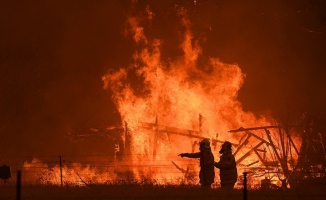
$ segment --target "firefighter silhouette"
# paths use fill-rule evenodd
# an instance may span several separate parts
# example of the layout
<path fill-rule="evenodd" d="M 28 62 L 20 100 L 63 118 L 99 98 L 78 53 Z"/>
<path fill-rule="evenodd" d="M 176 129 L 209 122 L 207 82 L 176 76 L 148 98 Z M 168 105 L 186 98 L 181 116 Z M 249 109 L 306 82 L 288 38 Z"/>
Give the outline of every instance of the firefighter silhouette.
<path fill-rule="evenodd" d="M 235 158 L 233 154 L 232 155 L 232 151 L 231 146 L 233 145 L 229 142 L 227 141 L 222 144 L 221 150 L 218 152 L 221 154 L 220 161 L 214 163 L 214 166 L 220 170 L 220 175 L 221 187 L 224 188 L 228 189 L 232 189 L 237 180 L 237 171 Z"/>
<path fill-rule="evenodd" d="M 200 145 L 199 150 L 201 151 L 194 153 L 182 153 L 178 155 L 182 157 L 195 158 L 199 158 L 200 160 L 200 170 L 199 174 L 200 182 L 201 186 L 206 187 L 211 187 L 211 185 L 214 181 L 215 176 L 214 167 L 214 157 L 211 151 L 210 142 L 208 139 L 204 139 L 198 144 Z"/>

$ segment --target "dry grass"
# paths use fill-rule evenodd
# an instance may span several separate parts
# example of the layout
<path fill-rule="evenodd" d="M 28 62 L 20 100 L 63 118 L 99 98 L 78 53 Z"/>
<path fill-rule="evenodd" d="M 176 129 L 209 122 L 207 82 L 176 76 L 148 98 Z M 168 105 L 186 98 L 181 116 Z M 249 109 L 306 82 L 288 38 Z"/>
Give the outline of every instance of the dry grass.
<path fill-rule="evenodd" d="M 119 199 L 123 200 L 132 199 L 176 199 L 181 200 L 185 199 L 216 200 L 239 200 L 243 199 L 243 190 L 235 190 L 227 191 L 220 189 L 208 189 L 192 186 L 176 186 L 130 185 L 93 185 L 85 187 L 75 186 L 67 186 L 63 187 L 57 186 L 31 185 L 26 185 L 22 187 L 21 196 L 21 200 L 34 200 L 38 199 L 51 200 L 85 199 L 89 200 L 112 199 Z M 313 199 L 317 200 L 322 199 L 326 199 L 326 187 L 322 185 L 318 187 L 303 188 L 299 190 L 248 190 L 248 200 L 276 200 Z M 16 187 L 13 185 L 8 185 L 0 184 L 0 199 L 7 200 L 16 199 Z"/>

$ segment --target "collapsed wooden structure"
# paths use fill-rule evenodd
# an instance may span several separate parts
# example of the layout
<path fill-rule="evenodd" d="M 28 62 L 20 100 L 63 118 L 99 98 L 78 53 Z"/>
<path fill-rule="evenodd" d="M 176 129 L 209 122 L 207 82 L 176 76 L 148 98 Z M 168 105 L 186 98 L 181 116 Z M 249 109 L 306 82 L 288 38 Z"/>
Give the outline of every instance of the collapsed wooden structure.
<path fill-rule="evenodd" d="M 231 143 L 235 149 L 234 154 L 236 158 L 237 165 L 247 171 L 251 171 L 254 175 L 259 170 L 263 172 L 266 178 L 261 182 L 270 184 L 271 177 L 277 176 L 282 183 L 282 187 L 287 187 L 287 185 L 296 186 L 300 178 L 298 178 L 298 172 L 302 171 L 302 166 L 307 167 L 307 164 L 303 165 L 299 163 L 306 162 L 301 160 L 308 155 L 303 155 L 299 151 L 306 152 L 305 150 L 301 151 L 302 147 L 308 146 L 313 149 L 312 145 L 305 145 L 306 141 L 304 139 L 301 146 L 293 141 L 291 133 L 291 129 L 302 129 L 303 125 L 289 125 L 285 126 L 278 125 L 274 126 L 265 126 L 234 129 L 229 131 L 229 133 L 236 134 L 243 134 L 238 143 Z M 154 161 L 156 156 L 157 142 L 160 134 L 174 135 L 183 136 L 187 138 L 200 140 L 206 138 L 201 131 L 201 115 L 199 115 L 199 130 L 190 130 L 167 126 L 159 124 L 157 116 L 155 120 L 155 123 L 141 122 L 141 127 L 152 132 L 153 142 L 152 149 Z M 183 169 L 174 162 L 171 163 L 185 175 L 189 173 L 189 168 Z M 253 153 L 257 158 L 257 160 L 250 163 L 244 164 L 247 157 L 252 157 Z M 214 138 L 210 138 L 211 142 L 214 147 L 219 143 L 223 143 L 224 141 Z M 194 151 L 194 146 L 199 143 L 195 141 L 192 148 Z M 264 133 L 260 137 L 256 132 Z M 253 166 L 257 163 L 257 167 Z M 270 154 L 267 157 L 266 154 Z"/>
<path fill-rule="evenodd" d="M 311 160 L 309 157 L 312 152 L 316 154 L 320 151 L 318 155 L 326 157 L 323 139 L 318 138 L 314 138 L 314 136 L 322 137 L 320 133 L 316 133 L 315 129 L 311 129 L 310 125 L 304 125 L 300 124 L 291 126 L 287 125 L 266 126 L 242 128 L 227 131 L 232 134 L 242 134 L 242 135 L 237 143 L 233 142 L 234 152 L 236 159 L 237 165 L 241 168 L 254 174 L 259 170 L 270 176 L 277 176 L 285 188 L 287 184 L 293 186 L 297 185 L 298 180 L 302 179 L 301 172 L 310 170 Z M 194 140 L 192 146 L 193 152 L 198 144 L 198 140 L 206 138 L 202 131 L 202 117 L 199 113 L 198 130 L 194 130 L 184 129 L 163 125 L 159 123 L 158 117 L 156 117 L 154 123 L 144 122 L 140 122 L 139 128 L 149 131 L 152 143 L 150 146 L 152 154 L 152 160 L 155 161 L 158 147 L 158 142 L 163 134 L 170 140 L 171 135 L 180 136 Z M 99 136 L 110 137 L 119 142 L 117 150 L 126 158 L 131 155 L 131 134 L 126 121 L 124 127 L 120 126 L 115 127 L 111 130 L 93 132 L 92 134 L 86 133 L 78 137 Z M 298 129 L 303 130 L 302 145 L 294 143 L 291 133 L 291 129 Z M 209 138 L 214 149 L 220 143 L 225 143 L 216 137 L 214 138 Z M 183 169 L 172 161 L 173 165 L 189 178 L 189 168 Z M 320 146 L 316 147 L 316 140 L 321 139 Z M 258 159 L 248 163 L 248 157 Z M 112 134 L 112 132 L 119 132 L 119 134 Z M 312 164 L 319 164 L 319 161 Z M 325 164 L 322 170 L 325 170 Z M 326 163 L 324 159 L 322 162 Z M 266 179 L 262 181 L 266 182 Z"/>

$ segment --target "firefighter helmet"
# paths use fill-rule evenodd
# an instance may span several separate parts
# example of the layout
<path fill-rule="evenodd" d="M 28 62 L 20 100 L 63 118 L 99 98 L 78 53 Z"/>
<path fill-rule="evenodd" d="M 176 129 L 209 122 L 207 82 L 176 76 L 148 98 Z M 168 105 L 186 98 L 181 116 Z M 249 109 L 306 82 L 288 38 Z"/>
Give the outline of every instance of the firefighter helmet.
<path fill-rule="evenodd" d="M 222 153 L 231 152 L 232 151 L 231 146 L 232 148 L 232 144 L 228 141 L 226 141 L 222 144 L 221 149 L 219 153 L 224 154 Z"/>
<path fill-rule="evenodd" d="M 209 139 L 206 138 L 204 139 L 199 143 L 201 147 L 208 148 L 210 148 L 210 143 Z"/>

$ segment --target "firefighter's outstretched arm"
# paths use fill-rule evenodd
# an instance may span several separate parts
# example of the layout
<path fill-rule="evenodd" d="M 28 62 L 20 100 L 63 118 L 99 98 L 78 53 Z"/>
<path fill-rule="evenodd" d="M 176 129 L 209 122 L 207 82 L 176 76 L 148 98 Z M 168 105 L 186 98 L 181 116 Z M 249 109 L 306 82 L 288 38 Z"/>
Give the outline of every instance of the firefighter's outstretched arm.
<path fill-rule="evenodd" d="M 198 153 L 182 153 L 178 155 L 181 156 L 183 159 L 183 157 L 194 158 L 200 158 L 200 152 L 196 152 Z"/>
<path fill-rule="evenodd" d="M 182 153 L 177 156 L 181 156 L 183 159 L 183 157 L 187 157 L 187 153 Z"/>

